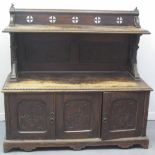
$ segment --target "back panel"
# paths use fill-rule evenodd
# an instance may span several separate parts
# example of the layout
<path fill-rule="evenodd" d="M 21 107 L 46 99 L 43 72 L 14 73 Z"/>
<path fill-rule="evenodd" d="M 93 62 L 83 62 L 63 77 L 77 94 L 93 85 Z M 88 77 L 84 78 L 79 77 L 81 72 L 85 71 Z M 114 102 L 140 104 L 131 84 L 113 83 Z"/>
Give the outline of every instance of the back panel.
<path fill-rule="evenodd" d="M 19 71 L 45 71 L 49 72 L 54 71 L 124 71 L 128 70 L 129 62 L 129 36 L 124 34 L 117 35 L 113 34 L 109 35 L 103 34 L 64 34 L 56 33 L 52 34 L 48 33 L 23 33 L 21 34 L 16 34 L 16 38 L 18 46 L 17 50 L 18 64 Z"/>

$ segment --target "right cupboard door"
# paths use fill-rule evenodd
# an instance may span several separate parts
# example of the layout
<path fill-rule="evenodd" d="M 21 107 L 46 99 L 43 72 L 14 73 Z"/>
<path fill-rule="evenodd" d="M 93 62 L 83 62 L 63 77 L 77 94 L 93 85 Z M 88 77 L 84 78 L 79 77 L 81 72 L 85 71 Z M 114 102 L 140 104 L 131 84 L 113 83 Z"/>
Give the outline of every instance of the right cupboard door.
<path fill-rule="evenodd" d="M 120 138 L 131 137 L 140 136 L 141 134 L 142 127 L 143 121 L 143 113 L 145 98 L 145 92 L 105 92 L 103 96 L 102 118 L 102 130 L 101 135 L 102 139 L 111 139 Z"/>

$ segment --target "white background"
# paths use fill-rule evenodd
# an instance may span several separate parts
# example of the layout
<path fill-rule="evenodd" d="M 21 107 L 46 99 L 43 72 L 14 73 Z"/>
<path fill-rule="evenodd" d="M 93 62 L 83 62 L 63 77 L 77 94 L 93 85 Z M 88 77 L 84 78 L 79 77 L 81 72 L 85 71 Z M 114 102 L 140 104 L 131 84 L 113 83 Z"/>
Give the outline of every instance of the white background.
<path fill-rule="evenodd" d="M 4 27 L 8 25 L 9 21 L 9 10 L 11 3 L 15 4 L 15 8 L 38 8 L 61 9 L 72 9 L 105 10 L 132 10 L 138 7 L 140 14 L 140 22 L 142 27 L 149 30 L 151 33 L 151 35 L 146 35 L 142 36 L 140 41 L 138 53 L 138 64 L 139 72 L 142 78 L 155 90 L 155 15 L 154 0 L 0 0 L 0 5 L 0 87 L 1 89 L 7 76 L 10 71 L 10 59 L 9 38 L 9 34 L 3 33 L 1 32 L 4 28 Z M 155 92 L 152 92 L 151 94 L 149 112 L 149 120 L 155 120 Z M 0 120 L 4 120 L 4 102 L 3 95 L 4 94 L 0 93 Z"/>

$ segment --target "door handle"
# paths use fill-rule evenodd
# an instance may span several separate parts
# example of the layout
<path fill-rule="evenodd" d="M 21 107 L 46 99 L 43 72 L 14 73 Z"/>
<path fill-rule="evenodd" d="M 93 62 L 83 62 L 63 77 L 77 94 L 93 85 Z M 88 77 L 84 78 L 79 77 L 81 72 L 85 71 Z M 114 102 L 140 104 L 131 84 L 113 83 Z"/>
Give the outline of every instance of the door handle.
<path fill-rule="evenodd" d="M 49 119 L 51 124 L 53 124 L 55 121 L 55 114 L 56 113 L 52 112 L 51 111 Z"/>
<path fill-rule="evenodd" d="M 107 123 L 108 118 L 107 117 L 107 113 L 104 113 L 103 116 L 103 122 L 106 123 Z"/>

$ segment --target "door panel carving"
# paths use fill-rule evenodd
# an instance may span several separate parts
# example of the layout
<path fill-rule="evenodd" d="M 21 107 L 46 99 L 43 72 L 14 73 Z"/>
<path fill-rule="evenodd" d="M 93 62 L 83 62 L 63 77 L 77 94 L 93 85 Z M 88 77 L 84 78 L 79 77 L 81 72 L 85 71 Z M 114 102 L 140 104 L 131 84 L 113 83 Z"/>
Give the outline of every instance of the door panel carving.
<path fill-rule="evenodd" d="M 117 100 L 114 100 L 111 104 L 111 106 L 110 115 L 115 117 L 110 117 L 110 129 L 111 131 L 116 130 L 117 130 L 134 129 L 136 126 L 137 119 L 136 114 L 137 116 L 138 105 L 136 100 L 132 99 L 121 99 Z"/>
<path fill-rule="evenodd" d="M 100 135 L 100 127 L 101 111 L 102 97 L 102 93 L 61 93 L 56 95 L 56 103 L 57 101 L 56 108 L 56 115 L 57 113 L 56 119 L 57 117 L 56 126 L 57 131 L 56 136 L 59 138 L 84 138 L 88 138 L 99 137 Z"/>
<path fill-rule="evenodd" d="M 9 102 L 11 110 L 11 118 L 12 118 L 10 123 L 11 131 L 10 135 L 8 136 L 8 140 L 11 136 L 11 138 L 22 139 L 36 139 L 40 138 L 45 139 L 50 139 L 55 138 L 55 125 L 50 123 L 50 112 L 54 112 L 54 108 L 53 95 L 48 93 L 44 94 L 35 93 L 30 94 L 28 93 L 26 94 L 12 94 L 11 93 Z"/>
<path fill-rule="evenodd" d="M 142 123 L 143 117 L 142 119 L 143 114 L 144 100 L 144 96 L 145 96 L 143 92 L 105 92 L 103 96 L 103 106 L 102 110 L 103 114 L 102 121 L 102 139 L 111 139 L 127 137 L 131 137 L 140 136 L 141 131 L 140 131 L 142 128 Z"/>
<path fill-rule="evenodd" d="M 91 125 L 90 122 L 91 124 L 91 110 L 92 110 L 90 101 L 84 100 L 72 100 L 64 104 L 64 118 L 65 122 L 64 123 L 65 131 L 72 130 L 70 131 L 82 130 L 86 130 L 90 129 Z"/>
<path fill-rule="evenodd" d="M 47 107 L 46 108 L 46 103 L 40 100 L 22 100 L 22 101 L 18 103 L 17 114 L 18 112 L 18 127 L 19 131 L 46 131 L 46 122 L 47 124 L 46 117 L 47 117 L 45 112 Z"/>

